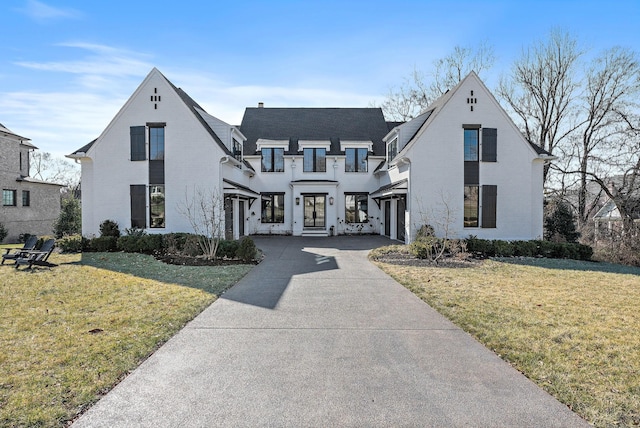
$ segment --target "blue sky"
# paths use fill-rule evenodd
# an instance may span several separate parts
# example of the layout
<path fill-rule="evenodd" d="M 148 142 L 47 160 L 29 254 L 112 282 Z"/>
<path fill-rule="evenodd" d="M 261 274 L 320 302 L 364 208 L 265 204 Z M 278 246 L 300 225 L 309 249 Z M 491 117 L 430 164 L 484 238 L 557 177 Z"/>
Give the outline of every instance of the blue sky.
<path fill-rule="evenodd" d="M 211 114 L 232 124 L 239 124 L 245 107 L 264 102 L 267 107 L 363 107 L 383 100 L 390 87 L 399 85 L 415 68 L 429 72 L 434 61 L 450 53 L 455 46 L 474 46 L 483 40 L 494 47 L 498 60 L 485 82 L 491 88 L 527 46 L 546 37 L 552 27 L 569 31 L 591 53 L 617 45 L 640 51 L 640 0 L 603 1 L 374 1 L 289 1 L 281 0 L 247 1 L 168 1 L 4 0 L 0 8 L 3 23 L 0 35 L 0 123 L 31 140 L 40 149 L 62 157 L 97 137 L 153 67 L 187 92 Z"/>

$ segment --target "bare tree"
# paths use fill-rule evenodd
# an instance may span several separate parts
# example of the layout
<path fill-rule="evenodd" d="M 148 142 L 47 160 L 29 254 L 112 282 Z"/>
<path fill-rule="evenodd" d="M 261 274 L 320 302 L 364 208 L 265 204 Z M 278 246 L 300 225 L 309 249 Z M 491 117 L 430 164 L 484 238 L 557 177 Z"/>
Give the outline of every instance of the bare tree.
<path fill-rule="evenodd" d="M 637 101 L 640 94 L 640 65 L 636 54 L 629 50 L 616 47 L 606 51 L 595 59 L 587 71 L 585 78 L 585 89 L 581 99 L 584 118 L 580 126 L 580 136 L 574 140 L 574 153 L 580 179 L 578 198 L 578 218 L 581 223 L 586 222 L 589 216 L 587 204 L 587 183 L 591 177 L 610 198 L 620 200 L 621 205 L 619 209 L 623 217 L 629 214 L 620 196 L 634 190 L 637 173 L 637 160 L 633 158 L 633 152 L 637 153 L 637 124 L 634 124 L 634 114 L 640 106 Z M 612 175 L 623 175 L 619 188 L 612 192 L 611 183 Z"/>
<path fill-rule="evenodd" d="M 475 47 L 467 47 L 455 46 L 453 52 L 443 58 L 434 61 L 432 72 L 426 73 L 414 68 L 412 73 L 399 87 L 391 89 L 381 107 L 387 119 L 406 121 L 415 117 L 439 97 L 457 84 L 468 74 L 472 71 L 481 74 L 491 68 L 495 61 L 494 49 L 485 42 Z"/>
<path fill-rule="evenodd" d="M 518 124 L 527 140 L 532 143 L 553 154 L 557 145 L 570 135 L 576 127 L 573 107 L 573 103 L 577 87 L 576 76 L 576 64 L 582 53 L 577 47 L 577 43 L 568 33 L 554 29 L 550 34 L 548 40 L 539 42 L 532 47 L 525 50 L 520 58 L 513 65 L 510 74 L 501 78 L 496 93 L 516 115 Z M 544 169 L 544 180 L 547 181 L 548 168 Z"/>
<path fill-rule="evenodd" d="M 205 258 L 215 260 L 220 241 L 224 236 L 224 224 L 225 220 L 224 203 L 224 196 L 217 190 L 206 190 L 194 187 L 192 195 L 185 193 L 185 199 L 184 203 L 178 206 L 178 211 L 188 220 L 198 239 L 198 243 L 204 254 Z"/>
<path fill-rule="evenodd" d="M 78 166 L 64 159 L 54 157 L 51 153 L 45 152 L 35 151 L 30 154 L 30 176 L 37 179 L 50 182 L 61 184 L 73 189 L 78 188 L 80 181 L 80 170 Z"/>

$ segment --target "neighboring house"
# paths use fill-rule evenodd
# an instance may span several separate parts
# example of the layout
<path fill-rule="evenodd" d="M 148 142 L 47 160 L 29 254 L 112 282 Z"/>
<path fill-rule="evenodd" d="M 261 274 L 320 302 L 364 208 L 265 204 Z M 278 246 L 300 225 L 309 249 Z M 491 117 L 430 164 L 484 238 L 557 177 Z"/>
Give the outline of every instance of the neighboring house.
<path fill-rule="evenodd" d="M 30 153 L 37 149 L 28 138 L 19 136 L 0 124 L 0 184 L 2 188 L 2 204 L 0 208 L 0 221 L 8 231 L 8 235 L 5 239 L 6 242 L 17 242 L 21 234 L 53 235 L 53 224 L 60 212 L 60 192 L 62 185 L 41 181 L 29 177 Z"/>
<path fill-rule="evenodd" d="M 101 221 L 116 220 L 122 228 L 139 227 L 151 233 L 193 231 L 181 208 L 198 190 L 223 192 L 227 238 L 253 234 L 325 235 L 379 233 L 409 243 L 423 224 L 431 224 L 439 235 L 508 239 L 532 239 L 542 237 L 543 165 L 554 157 L 528 143 L 474 72 L 432 105 L 425 113 L 406 123 L 386 122 L 380 108 L 264 108 L 247 108 L 240 126 L 232 126 L 210 115 L 154 68 L 98 138 L 69 156 L 82 162 L 83 235 L 98 235 Z"/>

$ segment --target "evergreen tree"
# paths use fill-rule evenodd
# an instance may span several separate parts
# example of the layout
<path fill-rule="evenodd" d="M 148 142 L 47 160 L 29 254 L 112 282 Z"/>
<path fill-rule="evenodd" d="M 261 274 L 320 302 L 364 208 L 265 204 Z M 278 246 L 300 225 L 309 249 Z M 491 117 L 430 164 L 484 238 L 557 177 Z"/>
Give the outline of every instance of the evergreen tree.
<path fill-rule="evenodd" d="M 546 217 L 544 226 L 545 230 L 545 240 L 576 243 L 581 234 L 576 230 L 575 219 L 572 211 L 570 207 L 566 202 L 559 201 L 554 204 L 553 212 Z"/>
<path fill-rule="evenodd" d="M 81 209 L 79 200 L 74 198 L 67 198 L 62 200 L 62 208 L 59 216 L 54 225 L 54 233 L 57 238 L 60 238 L 66 235 L 81 234 Z"/>

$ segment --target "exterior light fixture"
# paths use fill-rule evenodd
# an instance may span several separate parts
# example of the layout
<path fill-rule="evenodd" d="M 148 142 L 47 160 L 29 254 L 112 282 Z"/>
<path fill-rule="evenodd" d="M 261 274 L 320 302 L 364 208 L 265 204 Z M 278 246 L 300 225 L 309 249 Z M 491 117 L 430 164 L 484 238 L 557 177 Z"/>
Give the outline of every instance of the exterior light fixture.
<path fill-rule="evenodd" d="M 296 205 L 299 205 L 300 203 L 300 197 L 296 197 L 295 200 Z"/>
<path fill-rule="evenodd" d="M 329 197 L 329 201 L 330 205 L 333 205 L 334 203 L 334 197 Z"/>

